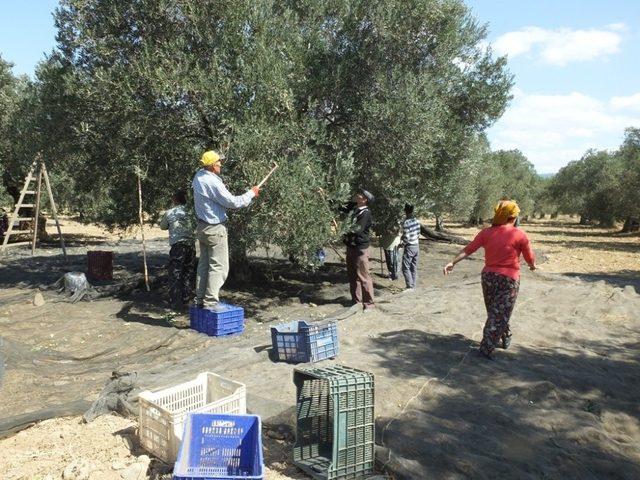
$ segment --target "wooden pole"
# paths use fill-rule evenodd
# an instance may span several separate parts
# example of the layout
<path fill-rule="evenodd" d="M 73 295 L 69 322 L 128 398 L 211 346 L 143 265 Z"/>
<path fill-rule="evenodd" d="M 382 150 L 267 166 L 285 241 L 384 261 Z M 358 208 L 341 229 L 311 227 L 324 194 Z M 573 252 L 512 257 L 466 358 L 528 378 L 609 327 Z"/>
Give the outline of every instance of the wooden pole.
<path fill-rule="evenodd" d="M 265 183 L 278 167 L 278 164 L 275 162 L 273 162 L 273 167 L 269 172 L 257 186 L 259 188 L 261 188 L 264 183 Z"/>
<path fill-rule="evenodd" d="M 56 226 L 59 237 L 61 247 L 65 261 L 66 263 L 68 260 L 66 249 L 59 221 L 57 214 L 57 210 L 51 186 L 50 181 L 46 167 L 43 160 L 41 166 L 44 177 L 45 183 L 47 190 Z"/>
<path fill-rule="evenodd" d="M 144 233 L 143 213 L 142 204 L 141 176 L 140 170 L 137 174 L 138 191 L 139 207 L 139 219 L 141 231 L 142 243 L 143 256 L 144 276 L 146 290 L 150 292 L 147 263 L 146 256 L 146 245 Z"/>
<path fill-rule="evenodd" d="M 40 162 L 38 165 L 38 170 L 37 183 L 35 205 L 35 211 L 34 220 L 32 224 L 33 230 L 32 246 L 31 251 L 32 256 L 35 255 L 35 251 L 37 242 L 38 230 L 39 215 L 40 211 L 41 195 L 41 190 L 43 173 L 42 169 L 43 163 Z"/>

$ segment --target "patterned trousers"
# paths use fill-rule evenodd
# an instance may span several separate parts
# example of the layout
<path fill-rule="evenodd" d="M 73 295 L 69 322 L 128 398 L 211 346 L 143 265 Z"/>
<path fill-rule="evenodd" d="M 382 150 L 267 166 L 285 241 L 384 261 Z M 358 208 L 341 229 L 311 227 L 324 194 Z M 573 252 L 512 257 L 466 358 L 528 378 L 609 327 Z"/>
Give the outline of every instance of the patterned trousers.
<path fill-rule="evenodd" d="M 169 289 L 170 303 L 171 307 L 177 310 L 189 303 L 193 295 L 195 284 L 196 258 L 196 254 L 194 242 L 179 242 L 172 245 L 170 250 L 168 271 L 169 275 Z"/>
<path fill-rule="evenodd" d="M 494 350 L 497 346 L 499 341 L 503 341 L 503 346 L 507 346 L 510 340 L 511 335 L 509 325 L 510 318 L 518 295 L 519 287 L 519 281 L 503 275 L 492 272 L 485 272 L 481 275 L 484 300 L 487 313 L 487 318 L 483 333 L 483 338 L 479 349 L 486 355 L 491 355 Z"/>

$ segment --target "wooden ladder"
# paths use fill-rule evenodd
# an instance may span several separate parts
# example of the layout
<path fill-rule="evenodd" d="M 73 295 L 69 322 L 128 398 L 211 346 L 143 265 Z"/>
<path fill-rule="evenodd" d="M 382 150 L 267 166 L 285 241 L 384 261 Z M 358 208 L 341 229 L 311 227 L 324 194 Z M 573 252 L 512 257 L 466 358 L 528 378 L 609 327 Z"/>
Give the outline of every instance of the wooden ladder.
<path fill-rule="evenodd" d="M 59 236 L 60 244 L 65 260 L 67 260 L 67 255 L 63 237 L 57 215 L 57 211 L 53 195 L 47 170 L 44 162 L 38 154 L 31 165 L 19 197 L 9 223 L 7 232 L 5 233 L 3 242 L 0 246 L 0 253 L 3 253 L 6 248 L 31 245 L 32 256 L 34 255 L 37 243 L 38 229 L 38 218 L 40 213 L 41 193 L 41 188 L 43 179 L 46 186 L 49 199 Z M 10 236 L 22 235 L 27 233 L 31 235 L 31 240 L 9 243 Z M 20 211 L 23 208 L 31 208 L 34 213 L 32 217 L 21 216 Z M 30 224 L 29 229 L 20 230 L 20 222 L 29 220 Z M 25 203 L 25 196 L 35 196 L 35 200 L 29 203 Z M 31 186 L 31 182 L 37 182 L 35 190 Z M 17 227 L 16 231 L 13 227 Z"/>

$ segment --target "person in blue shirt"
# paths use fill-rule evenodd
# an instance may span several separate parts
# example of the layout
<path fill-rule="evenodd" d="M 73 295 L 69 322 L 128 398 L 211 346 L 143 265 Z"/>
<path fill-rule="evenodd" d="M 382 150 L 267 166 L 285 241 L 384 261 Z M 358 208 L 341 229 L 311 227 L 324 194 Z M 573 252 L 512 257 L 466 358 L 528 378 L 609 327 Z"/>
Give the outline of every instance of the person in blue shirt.
<path fill-rule="evenodd" d="M 406 217 L 402 226 L 402 243 L 404 247 L 404 251 L 402 261 L 402 270 L 406 285 L 406 291 L 414 291 L 416 287 L 419 252 L 420 224 L 414 215 L 414 206 L 406 203 L 404 209 Z"/>
<path fill-rule="evenodd" d="M 227 218 L 226 209 L 237 209 L 249 206 L 254 198 L 259 195 L 259 188 L 254 186 L 242 195 L 235 196 L 229 192 L 220 177 L 224 156 L 210 149 L 202 154 L 201 161 L 202 168 L 198 170 L 193 179 L 192 184 L 197 222 L 196 234 L 200 249 L 200 255 L 198 263 L 196 285 L 196 305 L 201 308 L 215 308 L 219 300 L 219 292 L 226 280 L 229 270 L 228 246 L 226 222 Z"/>
<path fill-rule="evenodd" d="M 169 274 L 169 304 L 175 310 L 180 310 L 191 300 L 195 284 L 196 256 L 193 212 L 187 206 L 187 196 L 185 190 L 180 190 L 173 195 L 173 201 L 174 207 L 166 211 L 161 218 L 159 225 L 161 229 L 169 231 L 169 239 L 170 247 L 168 272 Z"/>

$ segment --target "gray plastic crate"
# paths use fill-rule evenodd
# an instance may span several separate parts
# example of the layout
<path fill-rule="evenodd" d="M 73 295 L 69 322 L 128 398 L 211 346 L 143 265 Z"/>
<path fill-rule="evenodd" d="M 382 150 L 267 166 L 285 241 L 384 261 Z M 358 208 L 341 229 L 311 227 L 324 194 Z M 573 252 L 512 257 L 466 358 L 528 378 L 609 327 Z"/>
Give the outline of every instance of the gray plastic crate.
<path fill-rule="evenodd" d="M 317 480 L 356 479 L 373 472 L 374 462 L 375 419 L 374 410 L 374 378 L 372 374 L 349 367 L 336 365 L 319 368 L 294 368 L 294 382 L 297 392 L 297 412 L 296 443 L 294 447 L 294 462 L 297 466 Z"/>

